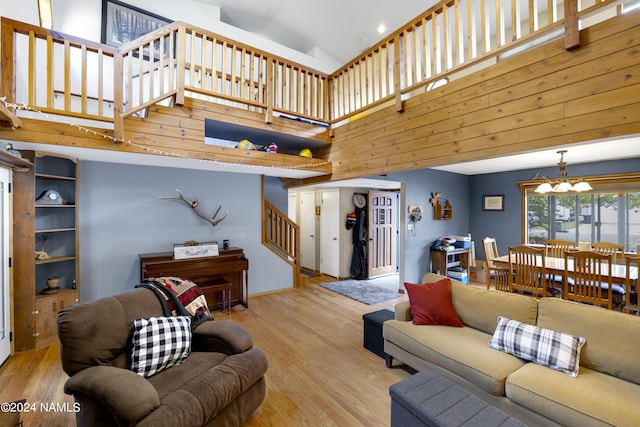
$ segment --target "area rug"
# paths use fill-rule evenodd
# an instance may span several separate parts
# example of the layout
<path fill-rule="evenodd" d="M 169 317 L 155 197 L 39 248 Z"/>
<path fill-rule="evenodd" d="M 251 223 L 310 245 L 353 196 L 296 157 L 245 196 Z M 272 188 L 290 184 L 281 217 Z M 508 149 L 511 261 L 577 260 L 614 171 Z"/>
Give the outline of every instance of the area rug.
<path fill-rule="evenodd" d="M 401 296 L 398 292 L 387 289 L 355 280 L 345 280 L 341 281 L 324 283 L 319 286 L 338 293 L 368 305 L 375 304 L 397 298 Z"/>

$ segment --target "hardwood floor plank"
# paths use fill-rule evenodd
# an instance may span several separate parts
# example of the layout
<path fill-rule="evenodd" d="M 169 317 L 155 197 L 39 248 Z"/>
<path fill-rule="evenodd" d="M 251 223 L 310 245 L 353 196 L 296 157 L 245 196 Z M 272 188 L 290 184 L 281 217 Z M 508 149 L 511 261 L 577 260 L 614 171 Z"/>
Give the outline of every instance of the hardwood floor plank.
<path fill-rule="evenodd" d="M 318 283 L 336 280 L 325 276 L 309 278 L 307 287 L 251 297 L 251 309 L 246 313 L 240 306 L 232 310 L 230 320 L 244 326 L 252 335 L 255 346 L 266 352 L 269 362 L 267 375 L 267 398 L 246 425 L 251 427 L 284 426 L 388 426 L 390 418 L 389 386 L 409 376 L 409 372 L 399 368 L 386 369 L 384 360 L 363 347 L 363 314 L 385 308 L 392 310 L 396 302 L 408 297 L 399 293 L 397 299 L 373 305 L 366 305 L 320 287 Z M 5 402 L 26 398 L 29 403 L 56 403 L 73 409 L 73 398 L 63 393 L 63 385 L 67 378 L 60 365 L 58 343 L 45 348 L 18 353 L 10 357 L 0 369 L 0 401 Z M 75 426 L 75 415 L 72 411 L 38 412 L 25 413 L 22 418 L 24 427 L 47 426 Z M 213 314 L 217 320 L 227 320 L 226 312 L 218 311 Z"/>

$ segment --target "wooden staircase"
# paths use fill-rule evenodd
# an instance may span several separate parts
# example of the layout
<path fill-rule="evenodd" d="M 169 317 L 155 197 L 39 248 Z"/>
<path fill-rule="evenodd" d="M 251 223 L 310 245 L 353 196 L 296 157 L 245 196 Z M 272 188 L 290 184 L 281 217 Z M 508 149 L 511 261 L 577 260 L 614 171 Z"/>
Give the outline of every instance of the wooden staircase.
<path fill-rule="evenodd" d="M 295 288 L 304 286 L 306 282 L 306 277 L 300 275 L 300 243 L 299 226 L 294 222 L 285 214 L 263 197 L 262 222 L 262 243 L 282 259 L 293 267 L 293 284 Z"/>

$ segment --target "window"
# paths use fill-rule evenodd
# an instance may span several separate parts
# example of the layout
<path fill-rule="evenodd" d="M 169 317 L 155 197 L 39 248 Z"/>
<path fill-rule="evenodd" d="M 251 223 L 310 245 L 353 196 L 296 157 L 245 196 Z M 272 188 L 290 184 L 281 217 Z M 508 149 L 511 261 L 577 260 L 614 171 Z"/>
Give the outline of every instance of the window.
<path fill-rule="evenodd" d="M 542 244 L 548 239 L 562 239 L 577 242 L 610 242 L 624 245 L 626 251 L 636 251 L 640 244 L 640 179 L 635 175 L 633 180 L 614 183 L 606 182 L 599 186 L 598 182 L 606 178 L 587 178 L 595 190 L 588 193 L 560 193 L 538 194 L 533 191 L 535 184 L 531 181 L 520 183 L 523 193 L 523 204 L 526 215 L 523 219 L 524 229 L 524 242 L 534 244 Z"/>

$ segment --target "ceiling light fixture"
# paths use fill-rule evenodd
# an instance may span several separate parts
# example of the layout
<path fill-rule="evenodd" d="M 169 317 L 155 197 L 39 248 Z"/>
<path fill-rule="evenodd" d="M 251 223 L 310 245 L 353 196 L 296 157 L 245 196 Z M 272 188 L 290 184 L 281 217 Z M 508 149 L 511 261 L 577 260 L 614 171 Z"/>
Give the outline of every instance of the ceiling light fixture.
<path fill-rule="evenodd" d="M 384 24 L 380 24 L 377 29 L 378 33 L 383 34 L 386 30 L 386 26 Z"/>
<path fill-rule="evenodd" d="M 579 180 L 575 184 L 571 184 L 568 179 L 566 169 L 566 164 L 563 160 L 563 156 L 568 150 L 561 150 L 556 152 L 561 155 L 561 158 L 557 168 L 559 168 L 556 180 L 547 180 L 536 187 L 535 192 L 538 193 L 546 193 L 550 192 L 555 193 L 562 193 L 571 191 L 576 192 L 580 192 L 593 190 L 592 186 L 584 180 Z"/>

